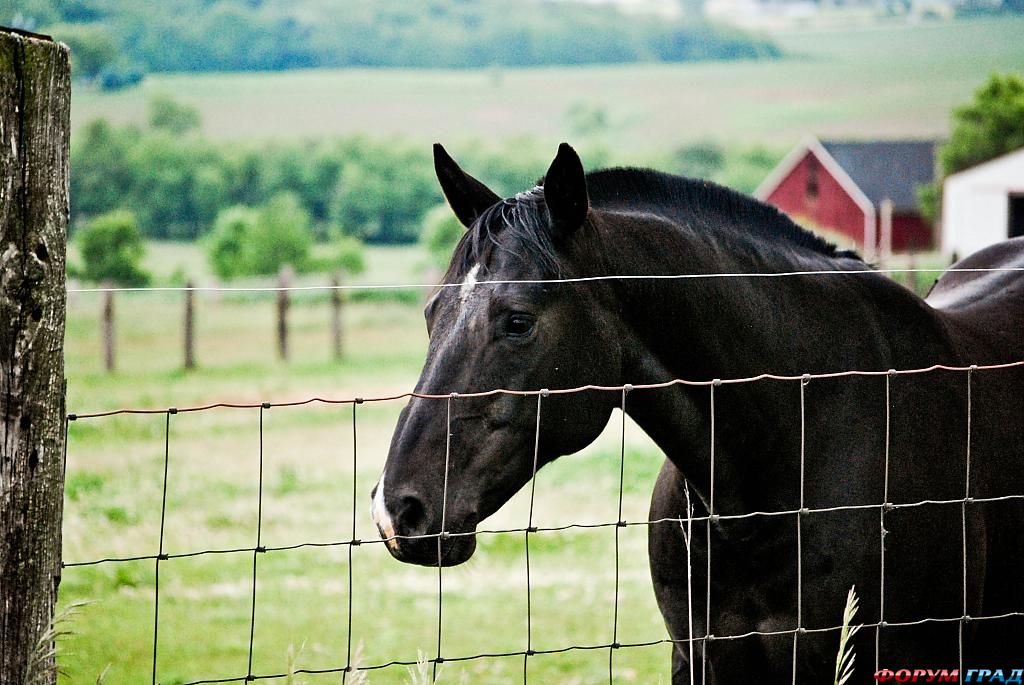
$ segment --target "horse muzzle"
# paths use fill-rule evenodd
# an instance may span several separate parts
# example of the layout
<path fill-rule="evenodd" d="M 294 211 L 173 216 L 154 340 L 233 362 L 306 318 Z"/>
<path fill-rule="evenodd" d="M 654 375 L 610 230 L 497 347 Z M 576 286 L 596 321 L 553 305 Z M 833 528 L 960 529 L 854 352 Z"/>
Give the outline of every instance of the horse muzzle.
<path fill-rule="evenodd" d="M 476 547 L 476 517 L 449 517 L 442 531 L 440 518 L 433 515 L 422 499 L 411 493 L 404 493 L 384 498 L 383 477 L 371 493 L 372 501 L 371 512 L 379 533 L 389 552 L 394 558 L 402 562 L 425 566 L 454 566 L 466 562 L 473 554 Z"/>

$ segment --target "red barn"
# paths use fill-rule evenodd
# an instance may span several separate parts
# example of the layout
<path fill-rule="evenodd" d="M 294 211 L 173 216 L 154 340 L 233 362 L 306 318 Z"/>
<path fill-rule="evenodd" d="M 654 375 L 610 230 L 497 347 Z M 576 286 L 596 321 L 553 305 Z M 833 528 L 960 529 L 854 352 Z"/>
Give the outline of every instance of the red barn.
<path fill-rule="evenodd" d="M 935 143 L 931 141 L 888 141 L 854 142 L 822 141 L 810 138 L 791 152 L 773 171 L 755 192 L 756 197 L 778 207 L 799 221 L 851 239 L 869 259 L 895 251 L 930 249 L 935 243 L 932 226 L 921 216 L 917 203 L 916 188 L 935 178 Z"/>

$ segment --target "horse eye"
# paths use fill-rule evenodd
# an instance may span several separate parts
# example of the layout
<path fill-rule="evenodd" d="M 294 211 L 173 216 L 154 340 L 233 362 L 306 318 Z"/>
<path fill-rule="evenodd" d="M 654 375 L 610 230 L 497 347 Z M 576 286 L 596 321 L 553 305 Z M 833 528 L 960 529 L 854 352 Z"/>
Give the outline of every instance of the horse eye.
<path fill-rule="evenodd" d="M 513 313 L 508 316 L 505 329 L 506 335 L 510 337 L 523 337 L 529 334 L 533 330 L 534 324 L 534 318 L 529 315 L 521 313 Z"/>

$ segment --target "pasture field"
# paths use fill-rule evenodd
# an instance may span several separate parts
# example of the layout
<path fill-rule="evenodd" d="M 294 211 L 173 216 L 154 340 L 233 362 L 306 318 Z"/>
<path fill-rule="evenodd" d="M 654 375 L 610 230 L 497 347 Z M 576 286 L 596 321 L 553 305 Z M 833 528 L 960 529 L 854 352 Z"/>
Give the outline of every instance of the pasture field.
<path fill-rule="evenodd" d="M 79 293 L 69 299 L 66 351 L 69 412 L 83 413 L 122 407 L 179 408 L 217 401 L 249 402 L 387 396 L 413 388 L 427 341 L 419 307 L 396 302 L 352 301 L 345 310 L 346 357 L 339 363 L 329 359 L 327 299 L 321 294 L 298 295 L 292 309 L 292 358 L 278 362 L 273 345 L 273 294 L 203 294 L 198 297 L 198 370 L 180 370 L 181 294 L 127 293 L 117 296 L 118 371 L 103 373 L 98 340 L 99 296 Z M 357 464 L 353 459 L 352 406 L 319 404 L 262 411 L 262 545 L 273 547 L 350 540 L 354 512 L 358 539 L 378 539 L 369 515 L 369 491 L 379 475 L 401 401 L 361 404 L 357 410 Z M 69 425 L 64 536 L 65 562 L 155 554 L 159 547 L 166 414 L 80 419 Z M 218 409 L 170 416 L 164 550 L 169 554 L 256 546 L 261 420 L 260 409 Z M 158 681 L 166 685 L 200 679 L 243 677 L 247 674 L 253 553 L 244 551 L 171 559 L 161 563 Z M 259 554 L 252 672 L 285 673 L 291 668 L 333 668 L 345 665 L 348 624 L 348 547 L 325 545 Z M 152 658 L 155 564 L 149 560 L 65 568 L 60 597 L 64 635 L 58 643 L 62 683 L 148 683 Z M 533 649 L 611 643 L 615 569 L 615 527 L 538 533 L 530 537 Z M 400 565 L 377 542 L 352 549 L 352 645 L 362 666 L 434 656 L 437 645 L 437 570 Z M 527 627 L 524 533 L 481 535 L 477 554 L 469 564 L 444 571 L 443 656 L 525 650 Z M 535 526 L 616 521 L 621 415 L 615 414 L 604 437 L 584 452 L 544 468 L 536 482 Z M 647 571 L 645 526 L 620 530 L 619 642 L 641 642 L 665 637 Z M 646 521 L 648 496 L 662 457 L 636 426 L 627 423 L 623 516 L 627 521 Z M 607 683 L 608 649 L 530 657 L 528 670 L 532 682 Z M 658 683 L 669 680 L 669 649 L 663 645 L 614 652 L 616 682 Z M 522 677 L 522 656 L 443 664 L 440 683 L 518 682 Z M 417 248 L 371 249 L 366 280 L 416 280 Z M 485 528 L 526 527 L 529 492 L 523 492 L 485 524 Z M 193 250 L 164 245 L 150 250 L 150 257 L 172 273 L 179 263 L 201 266 Z M 399 666 L 366 673 L 372 684 L 411 682 L 407 668 Z M 340 683 L 341 674 L 300 676 L 268 682 Z"/>
<path fill-rule="evenodd" d="M 902 23 L 844 29 L 781 32 L 773 35 L 789 56 L 781 61 L 520 69 L 446 70 L 358 69 L 236 74 L 156 74 L 147 76 L 142 88 L 111 94 L 85 89 L 75 90 L 72 109 L 74 127 L 98 117 L 144 123 L 147 98 L 168 93 L 201 110 L 204 134 L 217 139 L 309 138 L 359 133 L 381 136 L 403 136 L 416 144 L 530 136 L 548 144 L 584 136 L 573 129 L 567 112 L 579 105 L 604 111 L 608 128 L 597 136 L 614 145 L 617 161 L 646 160 L 682 143 L 703 139 L 788 146 L 810 132 L 825 137 L 941 137 L 947 134 L 950 108 L 965 101 L 993 71 L 1019 70 L 1024 62 L 1024 18 L 994 18 L 910 25 Z"/>

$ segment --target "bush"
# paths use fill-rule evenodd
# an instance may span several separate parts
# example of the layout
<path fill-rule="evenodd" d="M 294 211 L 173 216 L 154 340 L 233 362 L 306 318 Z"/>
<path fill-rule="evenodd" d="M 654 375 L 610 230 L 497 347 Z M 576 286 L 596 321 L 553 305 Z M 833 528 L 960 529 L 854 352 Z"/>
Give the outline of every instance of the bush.
<path fill-rule="evenodd" d="M 714 141 L 703 141 L 681 146 L 674 151 L 672 161 L 676 172 L 693 178 L 711 179 L 722 170 L 725 165 L 725 155 L 721 147 Z"/>
<path fill-rule="evenodd" d="M 459 240 L 465 232 L 464 228 L 455 216 L 451 209 L 446 204 L 435 207 L 428 212 L 424 219 L 420 242 L 430 256 L 433 265 L 442 270 L 447 268 L 453 251 Z"/>
<path fill-rule="evenodd" d="M 199 112 L 195 107 L 179 103 L 169 96 L 165 95 L 160 95 L 151 99 L 148 105 L 149 111 L 149 123 L 152 128 L 165 130 L 174 135 L 179 136 L 199 127 L 201 121 Z"/>
<path fill-rule="evenodd" d="M 356 238 L 343 235 L 338 231 L 331 231 L 329 245 L 329 254 L 311 260 L 309 270 L 319 272 L 331 272 L 339 270 L 352 275 L 361 274 L 365 269 L 365 252 L 363 243 Z"/>
<path fill-rule="evenodd" d="M 249 275 L 264 275 L 275 274 L 286 264 L 301 272 L 307 270 L 312 239 L 309 214 L 301 205 L 294 193 L 281 193 L 273 197 L 260 209 L 255 223 L 244 246 L 243 262 Z"/>
<path fill-rule="evenodd" d="M 214 272 L 219 278 L 229 280 L 244 273 L 244 250 L 258 216 L 256 210 L 243 206 L 234 206 L 221 211 L 217 216 L 212 233 L 209 237 L 207 248 L 209 261 Z"/>
<path fill-rule="evenodd" d="M 77 238 L 83 263 L 80 273 L 85 279 L 96 282 L 110 281 L 120 286 L 135 287 L 147 285 L 152 277 L 139 266 L 145 252 L 145 246 L 135 216 L 127 210 L 116 210 L 96 217 L 78 232 Z"/>
<path fill-rule="evenodd" d="M 336 231 L 332 233 L 330 252 L 315 259 L 311 257 L 312 236 L 309 213 L 303 208 L 295 194 L 286 192 L 277 194 L 261 207 L 234 206 L 219 212 L 213 230 L 207 241 L 207 256 L 213 270 L 222 280 L 243 276 L 270 275 L 277 273 L 286 263 L 300 272 L 342 270 L 351 274 L 359 273 L 365 268 L 362 243 L 351 236 L 342 236 Z"/>
<path fill-rule="evenodd" d="M 144 79 L 144 71 L 139 67 L 135 65 L 127 65 L 119 64 L 117 65 L 107 65 L 98 73 L 98 80 L 101 90 L 108 91 L 114 91 L 138 85 Z"/>

